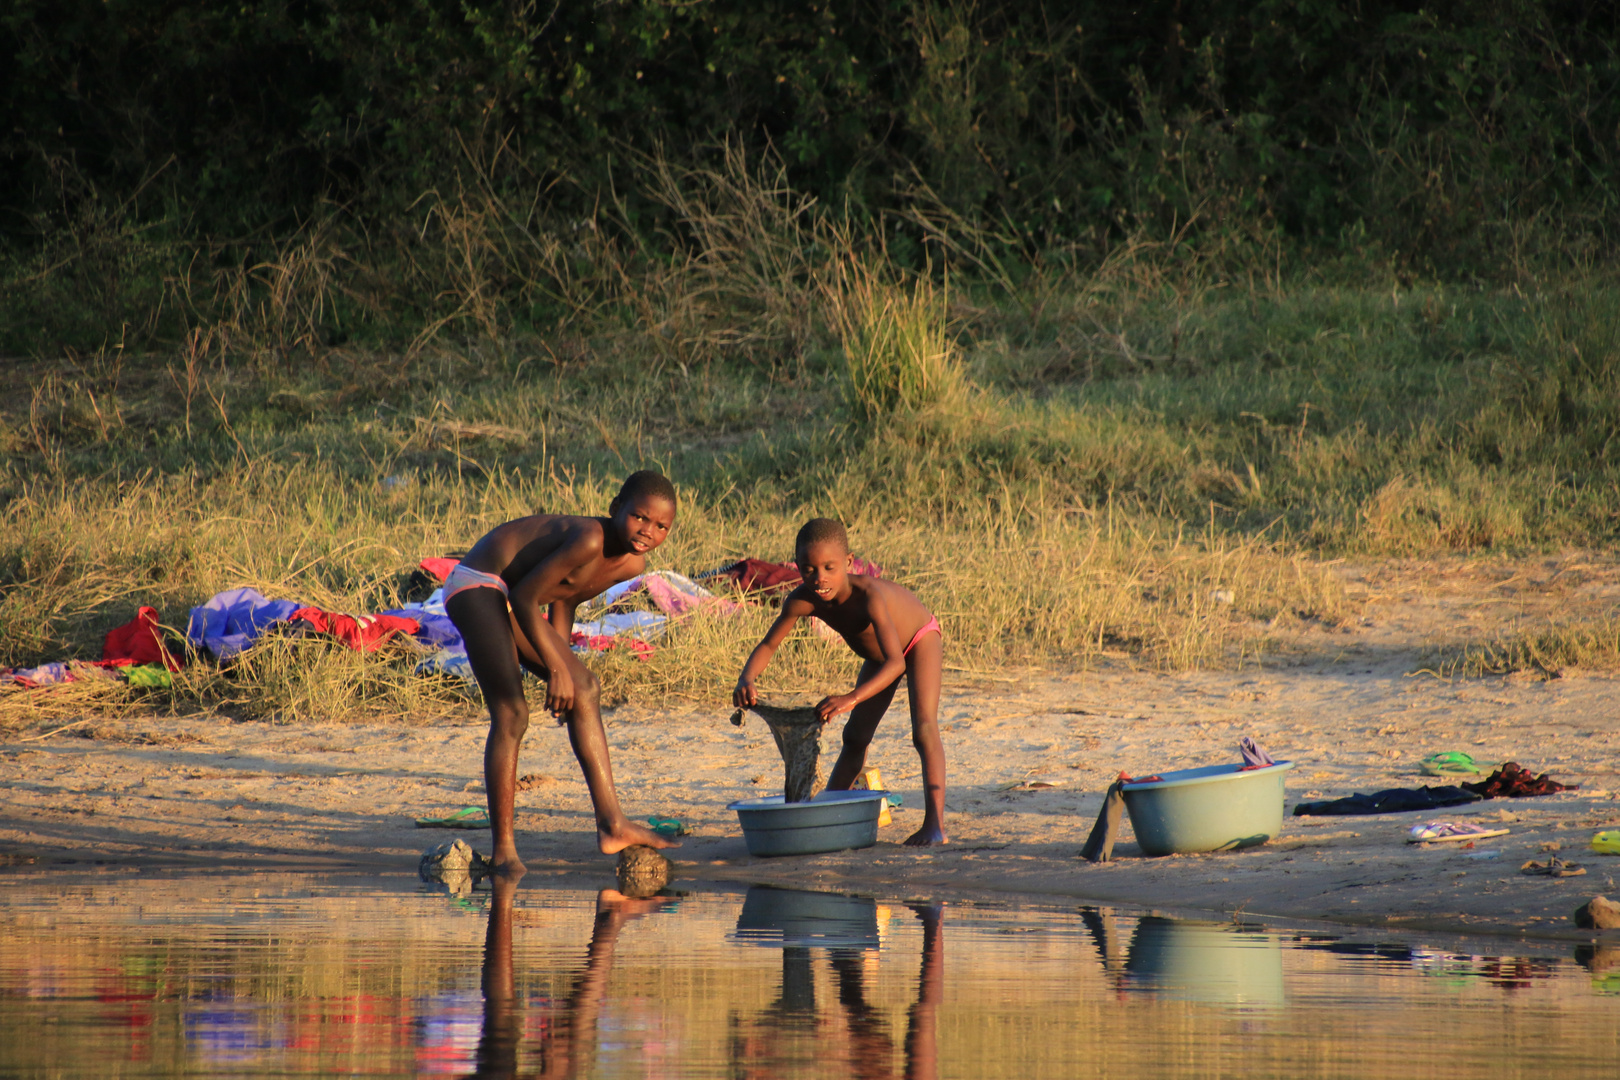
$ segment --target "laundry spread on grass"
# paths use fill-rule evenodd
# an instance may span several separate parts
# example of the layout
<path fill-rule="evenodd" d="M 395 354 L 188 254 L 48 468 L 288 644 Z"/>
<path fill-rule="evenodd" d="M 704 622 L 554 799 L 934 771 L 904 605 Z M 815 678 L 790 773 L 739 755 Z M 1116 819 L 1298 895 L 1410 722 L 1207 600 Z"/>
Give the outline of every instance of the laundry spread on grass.
<path fill-rule="evenodd" d="M 393 640 L 409 639 L 425 653 L 414 669 L 419 674 L 449 675 L 473 682 L 464 642 L 444 608 L 442 584 L 459 562 L 451 557 L 422 558 L 412 575 L 412 585 L 434 586 L 428 596 L 382 612 L 359 614 L 331 611 L 295 598 L 271 598 L 248 586 L 224 590 L 191 609 L 183 637 L 186 645 L 199 657 L 221 664 L 230 662 L 269 633 L 320 635 L 362 652 L 374 652 Z M 747 558 L 693 578 L 669 570 L 651 571 L 612 587 L 578 609 L 570 645 L 578 654 L 623 648 L 644 659 L 653 654 L 659 640 L 674 624 L 699 612 L 722 617 L 743 610 L 747 601 L 766 603 L 802 581 L 796 566 Z M 120 679 L 139 687 L 168 686 L 184 663 L 178 639 L 167 640 L 155 608 L 141 606 L 132 620 L 106 634 L 101 661 L 58 661 L 27 668 L 0 668 L 0 683 L 34 690 L 93 679 Z M 881 577 L 881 566 L 856 557 L 854 572 Z M 721 597 L 700 583 L 704 579 L 742 595 L 742 601 Z M 833 631 L 813 619 L 813 629 L 825 636 Z"/>
<path fill-rule="evenodd" d="M 165 687 L 172 684 L 171 672 L 181 670 L 181 662 L 164 644 L 156 610 L 142 605 L 131 621 L 108 632 L 104 639 L 102 656 L 99 661 L 70 660 L 46 663 L 32 668 L 0 668 L 0 684 L 12 684 L 28 689 L 37 689 L 77 682 L 105 680 L 121 680 L 140 687 Z"/>

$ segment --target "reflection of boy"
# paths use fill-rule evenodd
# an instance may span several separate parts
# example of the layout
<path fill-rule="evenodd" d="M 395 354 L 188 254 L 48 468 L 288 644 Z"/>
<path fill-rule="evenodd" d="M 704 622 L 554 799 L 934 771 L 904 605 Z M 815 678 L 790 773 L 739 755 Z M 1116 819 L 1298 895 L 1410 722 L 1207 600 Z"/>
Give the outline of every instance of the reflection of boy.
<path fill-rule="evenodd" d="M 824 722 L 844 712 L 851 713 L 843 731 L 843 748 L 826 786 L 831 790 L 848 790 L 861 772 L 875 728 L 891 702 L 902 674 L 907 676 L 914 743 L 921 757 L 925 811 L 922 827 L 904 842 L 913 846 L 944 843 L 945 760 L 937 722 L 943 651 L 939 622 L 909 590 L 891 582 L 849 572 L 852 564 L 845 528 L 834 520 L 817 518 L 807 523 L 797 535 L 795 559 L 804 580 L 784 601 L 780 616 L 748 659 L 734 690 L 734 705 L 745 707 L 758 703 L 755 681 L 798 620 L 814 614 L 836 631 L 863 661 L 855 687 L 847 694 L 827 697 L 816 706 Z"/>
<path fill-rule="evenodd" d="M 672 906 L 674 898 L 632 899 L 612 889 L 602 889 L 597 896 L 595 922 L 585 964 L 561 1010 L 551 1012 L 552 1021 L 542 1043 L 542 1069 L 538 1077 L 570 1077 L 581 1075 L 593 1062 L 586 1057 L 597 1045 L 597 1030 L 620 931 L 627 922 Z M 518 1077 L 519 1051 L 523 1044 L 523 1018 L 519 1009 L 512 949 L 515 892 L 524 871 L 517 870 L 493 879 L 482 972 L 482 987 L 485 1001 L 483 1027 L 477 1050 L 475 1077 Z"/>
<path fill-rule="evenodd" d="M 599 704 L 599 683 L 570 651 L 575 608 L 612 585 L 643 573 L 646 555 L 664 541 L 675 519 L 675 489 L 663 475 L 647 470 L 632 473 L 610 505 L 608 518 L 540 514 L 502 524 L 478 541 L 445 581 L 445 608 L 465 640 L 470 665 L 490 711 L 491 725 L 485 752 L 485 775 L 497 872 L 521 873 L 524 867 L 516 852 L 513 825 L 519 747 L 528 724 L 529 709 L 522 687 L 522 668 L 547 681 L 546 708 L 566 724 L 594 806 L 600 851 L 611 854 L 634 844 L 669 848 L 671 842 L 626 818 L 616 796 Z"/>

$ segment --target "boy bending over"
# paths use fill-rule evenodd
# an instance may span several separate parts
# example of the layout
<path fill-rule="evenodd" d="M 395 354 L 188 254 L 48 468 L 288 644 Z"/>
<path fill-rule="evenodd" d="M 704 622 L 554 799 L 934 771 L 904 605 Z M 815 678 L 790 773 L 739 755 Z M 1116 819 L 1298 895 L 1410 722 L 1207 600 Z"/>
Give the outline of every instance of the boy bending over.
<path fill-rule="evenodd" d="M 795 559 L 804 581 L 783 602 L 781 614 L 746 662 L 734 692 L 734 706 L 745 707 L 758 703 L 755 681 L 798 620 L 812 614 L 831 626 L 863 661 L 854 687 L 848 694 L 826 697 L 816 707 L 823 722 L 848 711 L 841 752 L 827 784 L 828 790 L 848 790 L 861 773 L 875 729 L 892 700 L 902 673 L 908 678 L 913 740 L 921 758 L 926 812 L 921 828 L 904 842 L 911 847 L 944 843 L 945 760 L 937 722 L 943 651 L 940 624 L 911 591 L 897 584 L 852 572 L 846 529 L 836 521 L 819 517 L 805 524 L 797 535 Z"/>
<path fill-rule="evenodd" d="M 678 845 L 627 819 L 617 799 L 600 711 L 598 681 L 572 653 L 570 644 L 576 607 L 612 585 L 643 573 L 646 554 L 664 542 L 676 516 L 675 489 L 663 475 L 646 469 L 632 474 L 610 505 L 608 518 L 540 514 L 502 524 L 480 539 L 445 580 L 445 610 L 464 637 L 470 665 L 491 715 L 484 767 L 494 846 L 493 861 L 498 874 L 521 874 L 524 869 L 514 843 L 514 805 L 519 749 L 530 715 L 522 684 L 523 667 L 547 682 L 545 708 L 566 725 L 593 804 L 600 851 L 610 854 L 636 844 L 659 848 Z"/>

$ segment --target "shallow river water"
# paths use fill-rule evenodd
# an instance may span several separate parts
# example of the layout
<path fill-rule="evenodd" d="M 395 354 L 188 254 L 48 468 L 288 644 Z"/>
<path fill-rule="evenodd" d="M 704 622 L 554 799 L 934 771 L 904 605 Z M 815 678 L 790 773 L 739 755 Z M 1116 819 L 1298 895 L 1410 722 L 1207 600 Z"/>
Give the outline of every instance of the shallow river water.
<path fill-rule="evenodd" d="M 284 874 L 214 876 L 110 870 L 104 873 L 5 872 L 0 887 L 0 1077 L 240 1076 L 875 1077 L 1316 1077 L 1620 1077 L 1620 949 L 1250 922 L 1195 921 L 1109 908 L 990 906 L 772 889 L 691 892 L 639 901 L 533 873 L 515 886 L 459 899 L 406 878 Z"/>

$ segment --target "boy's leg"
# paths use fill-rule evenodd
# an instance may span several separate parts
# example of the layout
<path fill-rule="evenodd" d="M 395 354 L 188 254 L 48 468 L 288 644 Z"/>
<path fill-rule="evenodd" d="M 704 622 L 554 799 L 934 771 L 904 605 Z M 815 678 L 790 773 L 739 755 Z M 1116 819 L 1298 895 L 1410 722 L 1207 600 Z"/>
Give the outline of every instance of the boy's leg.
<path fill-rule="evenodd" d="M 855 706 L 844 726 L 842 749 L 827 783 L 827 790 L 849 790 L 860 775 L 865 764 L 868 749 L 879 722 L 891 703 L 898 686 L 898 679 L 879 693 Z M 857 684 L 870 677 L 880 665 L 872 661 L 865 661 L 857 677 Z"/>
<path fill-rule="evenodd" d="M 943 643 L 940 633 L 928 633 L 918 641 L 907 658 L 907 674 L 912 722 L 913 741 L 921 760 L 925 815 L 921 828 L 904 842 L 908 845 L 917 846 L 945 843 L 947 839 L 943 826 L 946 774 L 945 758 L 937 720 L 943 662 Z"/>
<path fill-rule="evenodd" d="M 644 826 L 631 822 L 622 811 L 613 779 L 605 730 L 600 713 L 600 684 L 594 675 L 571 653 L 565 657 L 575 690 L 574 708 L 560 721 L 568 727 L 571 746 L 582 770 L 593 805 L 598 834 L 599 849 L 606 854 L 612 854 L 634 845 L 663 848 L 680 846 Z M 528 643 L 517 630 L 514 634 L 521 662 L 539 677 L 546 678 L 546 671 Z M 513 766 L 514 787 L 516 762 Z"/>
<path fill-rule="evenodd" d="M 514 832 L 514 806 L 519 748 L 530 719 L 506 602 L 500 591 L 490 588 L 473 588 L 455 594 L 446 605 L 447 612 L 462 635 L 472 671 L 481 689 L 491 720 L 484 756 L 485 781 L 492 828 L 493 862 L 498 873 L 521 875 L 525 869 L 516 851 Z"/>

